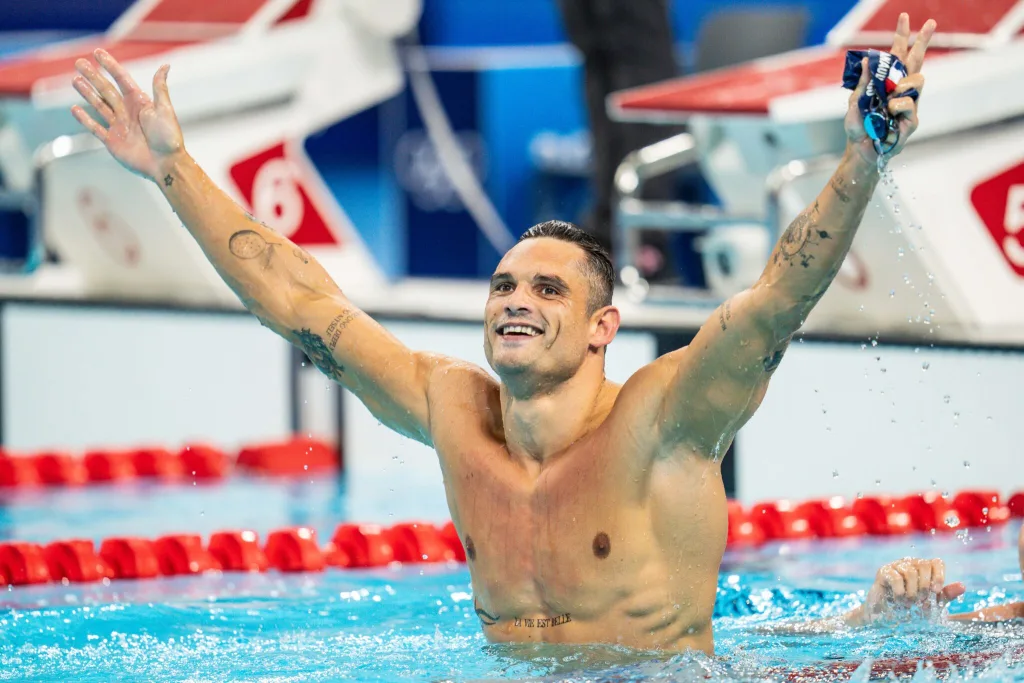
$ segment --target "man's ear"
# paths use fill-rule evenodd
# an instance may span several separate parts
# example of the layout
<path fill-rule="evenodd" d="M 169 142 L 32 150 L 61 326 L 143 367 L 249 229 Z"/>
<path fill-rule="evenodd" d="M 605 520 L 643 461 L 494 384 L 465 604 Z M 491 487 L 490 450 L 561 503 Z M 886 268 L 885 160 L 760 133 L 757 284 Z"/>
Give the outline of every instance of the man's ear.
<path fill-rule="evenodd" d="M 596 349 L 602 348 L 611 343 L 617 333 L 621 320 L 621 316 L 619 310 L 612 306 L 607 306 L 600 309 L 593 314 L 591 321 L 591 327 L 590 346 Z"/>

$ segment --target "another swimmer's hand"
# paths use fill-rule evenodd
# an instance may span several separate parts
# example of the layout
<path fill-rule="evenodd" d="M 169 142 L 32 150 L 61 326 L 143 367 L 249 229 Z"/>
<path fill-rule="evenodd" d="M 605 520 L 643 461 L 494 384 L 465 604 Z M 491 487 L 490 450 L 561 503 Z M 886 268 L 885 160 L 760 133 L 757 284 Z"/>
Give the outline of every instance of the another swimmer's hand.
<path fill-rule="evenodd" d="M 917 108 L 920 97 L 916 100 L 909 97 L 893 97 L 910 89 L 916 89 L 919 94 L 923 92 L 924 80 L 921 70 L 928 44 L 936 28 L 936 21 L 929 19 L 918 34 L 913 48 L 908 51 L 910 32 L 910 21 L 907 13 L 902 13 L 899 18 L 895 38 L 890 52 L 904 63 L 908 73 L 900 82 L 888 101 L 888 112 L 898 120 L 898 138 L 894 131 L 886 141 L 886 147 L 896 144 L 886 155 L 887 159 L 899 153 L 918 126 Z M 855 148 L 864 159 L 874 163 L 878 155 L 864 127 L 864 120 L 858 107 L 858 100 L 864 92 L 870 79 L 867 59 L 862 60 L 862 75 L 857 87 L 851 95 L 844 123 L 849 145 Z"/>
<path fill-rule="evenodd" d="M 104 50 L 96 50 L 94 54 L 100 65 L 112 76 L 117 87 L 101 74 L 89 60 L 80 59 L 75 63 L 79 75 L 72 81 L 76 90 L 97 113 L 99 122 L 91 116 L 79 105 L 72 106 L 72 113 L 81 124 L 103 143 L 114 158 L 129 170 L 154 180 L 160 175 L 161 165 L 169 159 L 184 151 L 182 133 L 170 100 L 167 84 L 169 66 L 165 65 L 156 72 L 153 81 L 153 99 L 135 83 L 126 69 Z"/>
<path fill-rule="evenodd" d="M 846 616 L 846 623 L 856 626 L 869 624 L 881 619 L 891 619 L 909 615 L 914 608 L 926 614 L 936 610 L 941 611 L 951 601 L 965 593 L 964 585 L 958 582 L 944 586 L 944 562 L 939 559 L 930 560 L 906 558 L 884 566 L 879 569 L 874 583 L 868 593 L 865 603 Z"/>

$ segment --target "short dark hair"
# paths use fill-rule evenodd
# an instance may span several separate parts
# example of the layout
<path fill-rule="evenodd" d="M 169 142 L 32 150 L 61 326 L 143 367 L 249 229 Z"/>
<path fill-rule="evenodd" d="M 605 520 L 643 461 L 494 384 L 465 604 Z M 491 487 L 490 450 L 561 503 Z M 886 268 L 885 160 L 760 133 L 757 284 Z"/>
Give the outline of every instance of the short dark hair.
<path fill-rule="evenodd" d="M 544 237 L 556 239 L 577 245 L 585 252 L 586 256 L 583 267 L 590 283 L 590 295 L 588 299 L 588 314 L 602 307 L 611 305 L 615 276 L 614 269 L 608 250 L 592 236 L 572 223 L 558 220 L 551 220 L 533 226 L 519 238 L 520 243 L 526 240 Z"/>

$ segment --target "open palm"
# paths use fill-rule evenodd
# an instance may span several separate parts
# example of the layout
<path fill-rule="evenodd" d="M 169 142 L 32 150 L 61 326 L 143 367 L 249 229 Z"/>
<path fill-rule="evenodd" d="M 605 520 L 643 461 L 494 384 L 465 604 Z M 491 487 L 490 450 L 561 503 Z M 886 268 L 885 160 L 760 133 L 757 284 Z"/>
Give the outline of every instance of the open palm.
<path fill-rule="evenodd" d="M 153 99 L 137 85 L 126 70 L 109 53 L 97 49 L 94 54 L 100 65 L 112 76 L 117 87 L 103 75 L 86 58 L 76 61 L 76 69 L 80 75 L 74 78 L 73 86 L 95 111 L 99 121 L 79 106 L 72 107 L 72 113 L 81 124 L 103 143 L 114 158 L 129 170 L 151 179 L 156 179 L 162 161 L 183 150 L 182 134 L 171 103 L 167 87 L 168 66 L 161 67 L 153 77 Z"/>
<path fill-rule="evenodd" d="M 906 74 L 888 100 L 888 113 L 896 119 L 898 127 L 885 142 L 887 147 L 892 146 L 885 156 L 890 157 L 899 153 L 918 126 L 917 101 L 909 97 L 898 96 L 911 89 L 923 92 L 924 78 L 921 72 L 928 44 L 936 28 L 936 23 L 930 19 L 921 28 L 912 49 L 909 48 L 910 20 L 908 14 L 904 13 L 899 16 L 895 37 L 890 52 L 905 64 Z M 867 158 L 873 158 L 875 154 L 872 141 L 864 130 L 864 119 L 858 107 L 858 101 L 864 92 L 871 77 L 866 58 L 862 62 L 862 75 L 857 87 L 851 95 L 844 124 L 848 140 L 857 146 Z"/>

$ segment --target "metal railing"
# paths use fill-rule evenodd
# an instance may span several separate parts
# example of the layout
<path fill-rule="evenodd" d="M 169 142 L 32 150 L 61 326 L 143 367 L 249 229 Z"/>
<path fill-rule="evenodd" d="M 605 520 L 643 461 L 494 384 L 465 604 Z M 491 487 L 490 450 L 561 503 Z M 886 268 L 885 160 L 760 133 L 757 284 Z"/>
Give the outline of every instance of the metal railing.
<path fill-rule="evenodd" d="M 634 265 L 641 245 L 640 231 L 654 231 L 704 233 L 720 226 L 739 224 L 762 224 L 769 233 L 769 243 L 774 247 L 783 231 L 780 223 L 781 197 L 786 188 L 804 176 L 833 169 L 839 164 L 839 158 L 831 155 L 789 162 L 773 169 L 765 181 L 766 211 L 765 216 L 731 213 L 717 206 L 686 203 L 681 201 L 643 200 L 639 198 L 646 180 L 699 163 L 699 155 L 695 139 L 687 132 L 629 153 L 617 169 L 615 177 L 616 204 L 613 243 L 616 269 L 620 279 L 632 298 L 649 302 L 712 306 L 721 303 L 721 297 L 707 289 L 650 283 L 642 277 Z"/>

